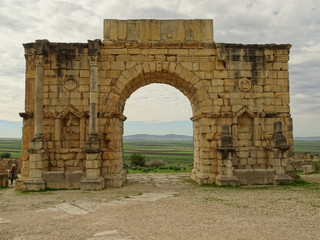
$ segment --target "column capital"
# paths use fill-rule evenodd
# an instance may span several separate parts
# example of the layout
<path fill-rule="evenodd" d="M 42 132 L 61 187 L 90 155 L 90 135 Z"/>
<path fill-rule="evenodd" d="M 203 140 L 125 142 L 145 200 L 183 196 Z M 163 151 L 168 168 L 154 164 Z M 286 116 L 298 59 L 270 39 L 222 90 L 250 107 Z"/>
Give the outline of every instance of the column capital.
<path fill-rule="evenodd" d="M 40 65 L 40 66 L 44 64 L 45 58 L 43 55 L 36 55 L 35 58 L 35 62 L 37 66 Z"/>
<path fill-rule="evenodd" d="M 89 58 L 90 66 L 90 67 L 94 67 L 98 65 L 99 56 L 97 55 L 93 55 L 88 57 Z"/>

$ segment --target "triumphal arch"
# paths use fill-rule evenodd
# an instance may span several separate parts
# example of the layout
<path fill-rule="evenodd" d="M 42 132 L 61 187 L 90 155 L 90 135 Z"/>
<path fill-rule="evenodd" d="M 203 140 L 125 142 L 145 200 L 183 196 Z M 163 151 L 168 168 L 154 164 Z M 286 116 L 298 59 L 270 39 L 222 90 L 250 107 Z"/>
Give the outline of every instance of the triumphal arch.
<path fill-rule="evenodd" d="M 26 65 L 25 112 L 19 114 L 23 119 L 22 177 L 17 184 L 17 188 L 33 190 L 38 190 L 46 187 L 61 188 L 102 189 L 107 186 L 120 187 L 126 179 L 126 172 L 123 166 L 123 124 L 126 118 L 123 114 L 126 101 L 137 89 L 152 83 L 162 83 L 170 85 L 178 89 L 189 99 L 193 114 L 194 164 L 190 177 L 200 184 L 234 185 L 243 184 L 259 184 L 291 182 L 289 174 L 292 169 L 288 157 L 293 149 L 292 121 L 289 106 L 289 83 L 288 76 L 289 44 L 244 45 L 240 44 L 216 43 L 213 39 L 213 20 L 112 20 L 106 19 L 104 23 L 104 40 L 89 40 L 85 43 L 56 43 L 45 40 L 24 44 Z"/>

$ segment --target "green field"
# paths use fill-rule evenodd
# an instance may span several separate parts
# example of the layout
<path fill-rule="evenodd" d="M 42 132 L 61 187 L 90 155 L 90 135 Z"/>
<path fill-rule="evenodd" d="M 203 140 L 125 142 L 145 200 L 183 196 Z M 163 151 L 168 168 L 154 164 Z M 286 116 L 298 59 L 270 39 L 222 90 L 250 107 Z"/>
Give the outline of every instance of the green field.
<path fill-rule="evenodd" d="M 161 159 L 169 165 L 176 165 L 180 166 L 187 165 L 193 165 L 193 141 L 191 140 L 172 141 L 166 140 L 124 140 L 124 149 L 125 163 L 129 163 L 128 159 L 131 154 L 135 152 L 141 153 L 149 159 Z"/>
<path fill-rule="evenodd" d="M 12 157 L 20 157 L 21 155 L 21 149 L 22 143 L 20 139 L 8 139 L 2 138 L 4 139 L 0 139 L 0 153 L 10 153 Z"/>
<path fill-rule="evenodd" d="M 294 149 L 296 153 L 301 152 L 313 154 L 320 154 L 320 141 L 315 141 L 299 140 L 295 140 L 294 143 Z"/>
<path fill-rule="evenodd" d="M 134 152 L 138 152 L 143 154 L 149 159 L 161 159 L 170 165 L 187 165 L 193 163 L 193 144 L 192 140 L 175 141 L 161 140 L 124 140 L 124 150 L 125 160 L 128 164 L 128 156 Z M 0 153 L 8 152 L 11 153 L 12 157 L 21 157 L 21 139 L 0 139 Z M 295 152 L 303 152 L 313 154 L 320 154 L 320 141 L 295 140 L 294 142 Z"/>

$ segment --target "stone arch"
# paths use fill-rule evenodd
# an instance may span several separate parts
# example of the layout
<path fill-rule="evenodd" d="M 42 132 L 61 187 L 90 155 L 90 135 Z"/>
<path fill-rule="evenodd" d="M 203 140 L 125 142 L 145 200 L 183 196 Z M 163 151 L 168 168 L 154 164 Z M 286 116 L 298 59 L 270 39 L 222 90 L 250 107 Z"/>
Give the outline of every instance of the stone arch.
<path fill-rule="evenodd" d="M 201 173 L 201 177 L 193 177 L 199 182 L 204 180 L 208 182 L 209 177 L 204 175 L 209 175 L 217 170 L 210 170 L 205 174 L 203 174 L 203 164 L 208 164 L 211 158 L 209 152 L 205 149 L 207 140 L 202 133 L 201 125 L 203 125 L 202 116 L 211 112 L 211 107 L 209 95 L 204 84 L 198 76 L 181 65 L 173 62 L 146 62 L 142 64 L 136 64 L 122 73 L 112 88 L 110 93 L 107 97 L 104 112 L 106 113 L 100 121 L 100 128 L 104 128 L 104 132 L 102 138 L 103 140 L 102 145 L 106 148 L 102 148 L 102 171 L 107 183 L 105 184 L 114 186 L 123 182 L 122 176 L 124 175 L 123 166 L 123 142 L 122 138 L 123 132 L 123 122 L 127 119 L 123 114 L 126 101 L 135 91 L 144 86 L 154 83 L 160 83 L 167 84 L 176 88 L 184 94 L 188 99 L 192 109 L 193 115 L 192 119 L 193 123 L 194 153 L 194 167 L 193 171 L 194 175 Z M 213 169 L 211 162 L 207 168 Z M 214 182 L 214 177 L 211 177 L 210 183 Z"/>
<path fill-rule="evenodd" d="M 113 91 L 108 95 L 106 102 L 111 102 L 106 106 L 116 106 L 112 109 L 108 109 L 107 112 L 114 112 L 123 113 L 126 100 L 128 99 L 133 92 L 142 87 L 152 83 L 162 83 L 170 85 L 178 89 L 187 97 L 190 102 L 194 117 L 195 116 L 206 111 L 211 112 L 208 108 L 206 100 L 210 98 L 205 86 L 198 76 L 181 65 L 173 62 L 146 62 L 141 65 L 138 63 L 129 69 L 124 71 L 120 76 L 113 87 Z"/>

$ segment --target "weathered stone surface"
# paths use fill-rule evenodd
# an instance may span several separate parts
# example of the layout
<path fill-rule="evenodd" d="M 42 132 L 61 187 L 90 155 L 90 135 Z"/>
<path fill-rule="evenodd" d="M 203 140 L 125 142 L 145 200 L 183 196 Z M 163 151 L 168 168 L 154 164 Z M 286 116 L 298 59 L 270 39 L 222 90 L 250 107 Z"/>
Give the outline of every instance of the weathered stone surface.
<path fill-rule="evenodd" d="M 104 20 L 104 40 L 90 40 L 86 43 L 52 43 L 47 40 L 37 40 L 33 43 L 24 44 L 27 70 L 26 75 L 26 99 L 25 112 L 20 114 L 24 118 L 23 131 L 21 182 L 26 181 L 31 190 L 32 182 L 38 188 L 41 181 L 47 182 L 47 186 L 59 186 L 68 188 L 101 189 L 106 185 L 117 187 L 124 183 L 126 176 L 123 166 L 123 122 L 127 119 L 123 114 L 126 100 L 139 88 L 152 83 L 162 83 L 171 85 L 181 91 L 189 100 L 194 114 L 192 118 L 194 130 L 194 168 L 191 175 L 194 180 L 201 184 L 248 184 L 287 181 L 291 180 L 286 174 L 286 169 L 290 169 L 287 159 L 293 149 L 292 120 L 290 116 L 289 99 L 288 61 L 290 45 L 250 45 L 217 43 L 213 42 L 213 20 L 110 20 Z M 64 171 L 64 182 L 57 174 L 49 175 L 53 171 Z M 275 170 L 276 174 L 272 180 L 268 169 Z"/>
<path fill-rule="evenodd" d="M 43 172 L 42 174 L 42 178 L 46 183 L 46 187 L 49 188 L 57 189 L 62 188 L 66 188 L 65 183 L 65 172 L 63 171 L 59 172 L 55 172 L 51 171 L 53 172 Z"/>
<path fill-rule="evenodd" d="M 304 173 L 312 173 L 316 172 L 316 169 L 314 165 L 304 165 L 303 164 L 302 169 Z"/>
<path fill-rule="evenodd" d="M 272 169 L 238 169 L 234 170 L 234 172 L 235 176 L 239 179 L 241 185 L 242 184 L 244 185 L 261 184 L 265 184 L 272 183 L 276 175 L 276 171 Z"/>
<path fill-rule="evenodd" d="M 0 173 L 0 187 L 8 187 L 8 173 Z"/>

